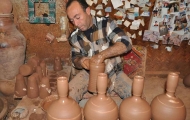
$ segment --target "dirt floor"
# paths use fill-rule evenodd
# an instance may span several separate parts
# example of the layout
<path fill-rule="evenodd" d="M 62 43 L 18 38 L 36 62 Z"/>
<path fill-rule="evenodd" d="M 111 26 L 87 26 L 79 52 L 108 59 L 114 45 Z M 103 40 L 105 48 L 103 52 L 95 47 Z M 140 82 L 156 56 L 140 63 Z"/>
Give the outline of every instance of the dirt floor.
<path fill-rule="evenodd" d="M 147 102 L 151 103 L 151 102 L 155 96 L 159 95 L 160 94 L 164 93 L 165 87 L 165 83 L 167 79 L 167 76 L 160 76 L 162 77 L 154 76 L 149 76 L 151 75 L 145 77 L 144 92 L 144 93 L 146 97 Z M 186 88 L 183 83 L 183 79 L 180 78 L 179 81 L 176 91 L 176 97 L 180 98 L 184 103 L 185 104 L 187 113 L 186 120 L 190 120 L 190 88 Z"/>

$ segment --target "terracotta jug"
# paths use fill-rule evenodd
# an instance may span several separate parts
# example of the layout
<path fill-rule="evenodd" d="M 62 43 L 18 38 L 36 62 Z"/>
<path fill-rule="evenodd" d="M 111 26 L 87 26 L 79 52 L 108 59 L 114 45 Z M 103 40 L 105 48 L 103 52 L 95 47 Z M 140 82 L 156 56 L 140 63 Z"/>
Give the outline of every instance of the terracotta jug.
<path fill-rule="evenodd" d="M 189 74 L 185 76 L 183 80 L 183 83 L 186 87 L 190 87 L 190 74 Z"/>
<path fill-rule="evenodd" d="M 51 90 L 50 86 L 49 79 L 48 77 L 43 77 L 40 82 L 39 89 L 40 92 L 39 95 L 40 98 L 43 99 L 50 95 L 51 94 Z"/>
<path fill-rule="evenodd" d="M 19 73 L 16 77 L 15 90 L 15 95 L 18 97 L 22 97 L 26 95 L 27 93 L 27 88 L 26 83 L 24 78 L 25 77 L 20 74 Z"/>
<path fill-rule="evenodd" d="M 175 96 L 175 93 L 177 86 L 179 78 L 179 74 L 175 72 L 170 72 L 168 75 L 166 85 L 166 93 L 162 94 L 159 95 L 154 98 L 151 103 L 152 116 L 151 120 L 185 120 L 186 116 L 186 109 L 184 104 L 179 98 Z"/>
<path fill-rule="evenodd" d="M 25 57 L 26 41 L 25 37 L 19 32 L 14 23 L 13 19 L 13 15 L 11 14 L 12 8 L 12 4 L 10 0 L 0 0 L 0 74 L 0 80 L 13 80 L 18 73 L 19 68 L 24 62 Z"/>
<path fill-rule="evenodd" d="M 89 78 L 88 91 L 92 92 L 93 93 L 97 93 L 97 77 L 99 73 L 104 73 L 105 69 L 105 63 L 95 64 L 97 63 L 90 62 L 90 73 Z"/>
<path fill-rule="evenodd" d="M 58 77 L 57 80 L 57 84 L 58 94 L 59 98 L 52 102 L 48 108 L 47 109 L 47 119 L 50 120 L 82 120 L 82 114 L 81 109 L 77 102 L 72 99 L 73 98 L 68 97 L 69 86 L 68 85 L 68 79 L 65 77 Z"/>
<path fill-rule="evenodd" d="M 58 57 L 56 57 L 54 61 L 54 71 L 61 71 L 63 68 L 61 61 L 62 60 Z"/>
<path fill-rule="evenodd" d="M 36 76 L 32 74 L 32 76 L 31 74 L 28 78 L 27 85 L 27 94 L 28 98 L 29 98 L 33 99 L 38 97 L 39 95 L 39 88 L 37 82 Z"/>
<path fill-rule="evenodd" d="M 150 120 L 151 116 L 151 108 L 147 101 L 141 97 L 143 91 L 144 83 L 144 78 L 141 76 L 135 76 L 133 82 L 132 86 L 133 96 L 129 97 L 130 98 L 125 98 L 121 103 L 119 109 L 119 116 L 120 120 Z"/>
<path fill-rule="evenodd" d="M 83 110 L 85 120 L 117 120 L 118 118 L 118 107 L 113 99 L 109 97 L 106 94 L 108 83 L 108 81 L 107 74 L 103 73 L 99 73 L 97 78 L 97 88 L 98 94 L 90 98 L 87 102 L 84 107 L 84 112 Z"/>

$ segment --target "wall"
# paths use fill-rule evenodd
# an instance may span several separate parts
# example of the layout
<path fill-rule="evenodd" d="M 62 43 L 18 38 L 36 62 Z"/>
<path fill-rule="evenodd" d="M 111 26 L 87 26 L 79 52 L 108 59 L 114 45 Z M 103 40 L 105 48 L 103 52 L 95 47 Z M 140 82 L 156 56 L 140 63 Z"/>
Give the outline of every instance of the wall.
<path fill-rule="evenodd" d="M 68 37 L 70 28 L 65 31 L 61 31 L 60 29 L 60 25 L 59 20 L 61 16 L 66 16 L 65 11 L 65 2 L 62 0 L 56 0 L 56 24 L 52 24 L 48 25 L 44 24 L 30 24 L 28 20 L 28 11 L 27 0 L 23 0 L 15 1 L 17 0 L 12 0 L 13 6 L 13 10 L 15 23 L 22 34 L 26 37 L 27 41 L 27 50 L 26 52 L 27 56 L 36 53 L 42 58 L 54 58 L 55 56 L 59 56 L 63 59 L 68 59 L 70 56 L 70 46 L 68 42 L 69 41 L 63 42 L 59 42 L 59 43 L 55 40 L 51 44 L 46 41 L 45 37 L 47 33 L 52 33 L 55 37 L 59 37 L 66 32 L 66 33 Z M 130 30 L 128 26 L 128 28 L 122 25 L 123 26 L 120 26 L 123 30 L 127 32 L 128 30 L 132 34 L 136 33 L 137 37 L 134 40 L 132 37 L 133 44 L 137 45 L 141 45 L 147 47 L 147 55 L 146 70 L 150 73 L 156 71 L 161 71 L 162 74 L 166 74 L 169 71 L 176 71 L 180 72 L 180 76 L 182 77 L 189 73 L 190 67 L 190 46 L 186 44 L 188 43 L 186 42 L 182 42 L 180 47 L 176 46 L 173 46 L 173 48 L 171 52 L 166 51 L 165 47 L 167 46 L 161 44 L 161 42 L 158 44 L 160 45 L 158 49 L 154 49 L 150 46 L 154 43 L 142 41 L 142 37 L 137 34 L 139 30 Z M 140 25 L 140 30 L 147 30 L 149 25 L 150 19 L 150 17 L 139 17 L 136 19 L 141 19 L 143 18 L 145 22 L 145 26 Z M 112 13 L 110 13 L 110 17 L 117 20 L 118 18 L 114 15 L 116 11 L 114 9 Z M 150 0 L 152 3 L 152 7 L 151 5 L 150 10 L 151 12 L 154 5 L 154 0 Z M 109 0 L 107 6 L 111 6 L 112 7 L 110 0 Z M 92 9 L 93 9 L 97 6 L 93 4 Z M 102 0 L 97 1 L 101 3 Z M 68 25 L 71 27 L 72 29 L 72 25 Z M 131 20 L 128 21 L 132 22 Z"/>

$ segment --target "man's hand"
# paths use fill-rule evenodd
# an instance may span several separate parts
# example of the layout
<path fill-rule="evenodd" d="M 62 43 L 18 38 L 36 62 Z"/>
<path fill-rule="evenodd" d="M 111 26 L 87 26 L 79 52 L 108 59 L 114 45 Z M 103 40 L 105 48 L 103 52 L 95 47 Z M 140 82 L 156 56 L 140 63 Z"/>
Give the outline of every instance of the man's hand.
<path fill-rule="evenodd" d="M 90 62 L 90 58 L 86 57 L 84 57 L 79 61 L 81 62 L 81 66 L 86 69 L 89 70 Z"/>
<path fill-rule="evenodd" d="M 103 63 L 105 58 L 103 56 L 100 52 L 99 54 L 97 54 L 93 56 L 92 57 L 90 61 L 90 62 L 97 63 L 95 64 Z"/>

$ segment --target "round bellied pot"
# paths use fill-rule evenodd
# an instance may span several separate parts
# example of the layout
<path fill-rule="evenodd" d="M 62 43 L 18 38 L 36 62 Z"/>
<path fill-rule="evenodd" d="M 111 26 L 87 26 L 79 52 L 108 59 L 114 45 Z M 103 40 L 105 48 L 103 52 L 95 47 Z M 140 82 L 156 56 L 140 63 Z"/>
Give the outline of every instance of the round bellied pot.
<path fill-rule="evenodd" d="M 11 14 L 12 8 L 12 3 L 9 1 L 11 0 L 0 0 L 0 65 L 0 80 L 12 80 L 18 73 L 19 68 L 24 62 L 25 58 L 26 40 L 24 36 L 21 33 L 16 27 L 13 20 L 13 15 Z"/>
<path fill-rule="evenodd" d="M 107 88 L 108 84 L 108 80 L 107 75 L 106 73 L 99 73 L 97 79 L 97 90 L 98 94 L 90 98 L 87 102 L 84 107 L 83 114 L 84 112 L 84 119 L 87 120 L 118 120 L 118 107 L 114 100 L 110 97 L 106 95 Z"/>
<path fill-rule="evenodd" d="M 162 94 L 159 95 L 154 98 L 151 103 L 152 116 L 151 120 L 185 120 L 186 118 L 186 109 L 184 104 L 182 100 L 179 98 L 175 96 L 175 93 L 179 79 L 179 74 L 176 72 L 170 72 L 168 75 L 166 85 L 166 93 Z"/>
<path fill-rule="evenodd" d="M 151 108 L 147 101 L 141 97 L 143 91 L 144 85 L 144 77 L 140 76 L 135 76 L 133 81 L 132 88 L 132 92 L 133 96 L 126 98 L 121 102 L 119 109 L 119 119 L 122 120 L 150 120 L 151 116 Z"/>
<path fill-rule="evenodd" d="M 68 95 L 69 87 L 68 83 L 68 79 L 65 77 L 58 77 L 57 80 L 58 99 L 57 99 L 51 103 L 47 109 L 47 120 L 82 120 L 82 114 L 81 109 L 78 103 L 70 97 Z"/>

